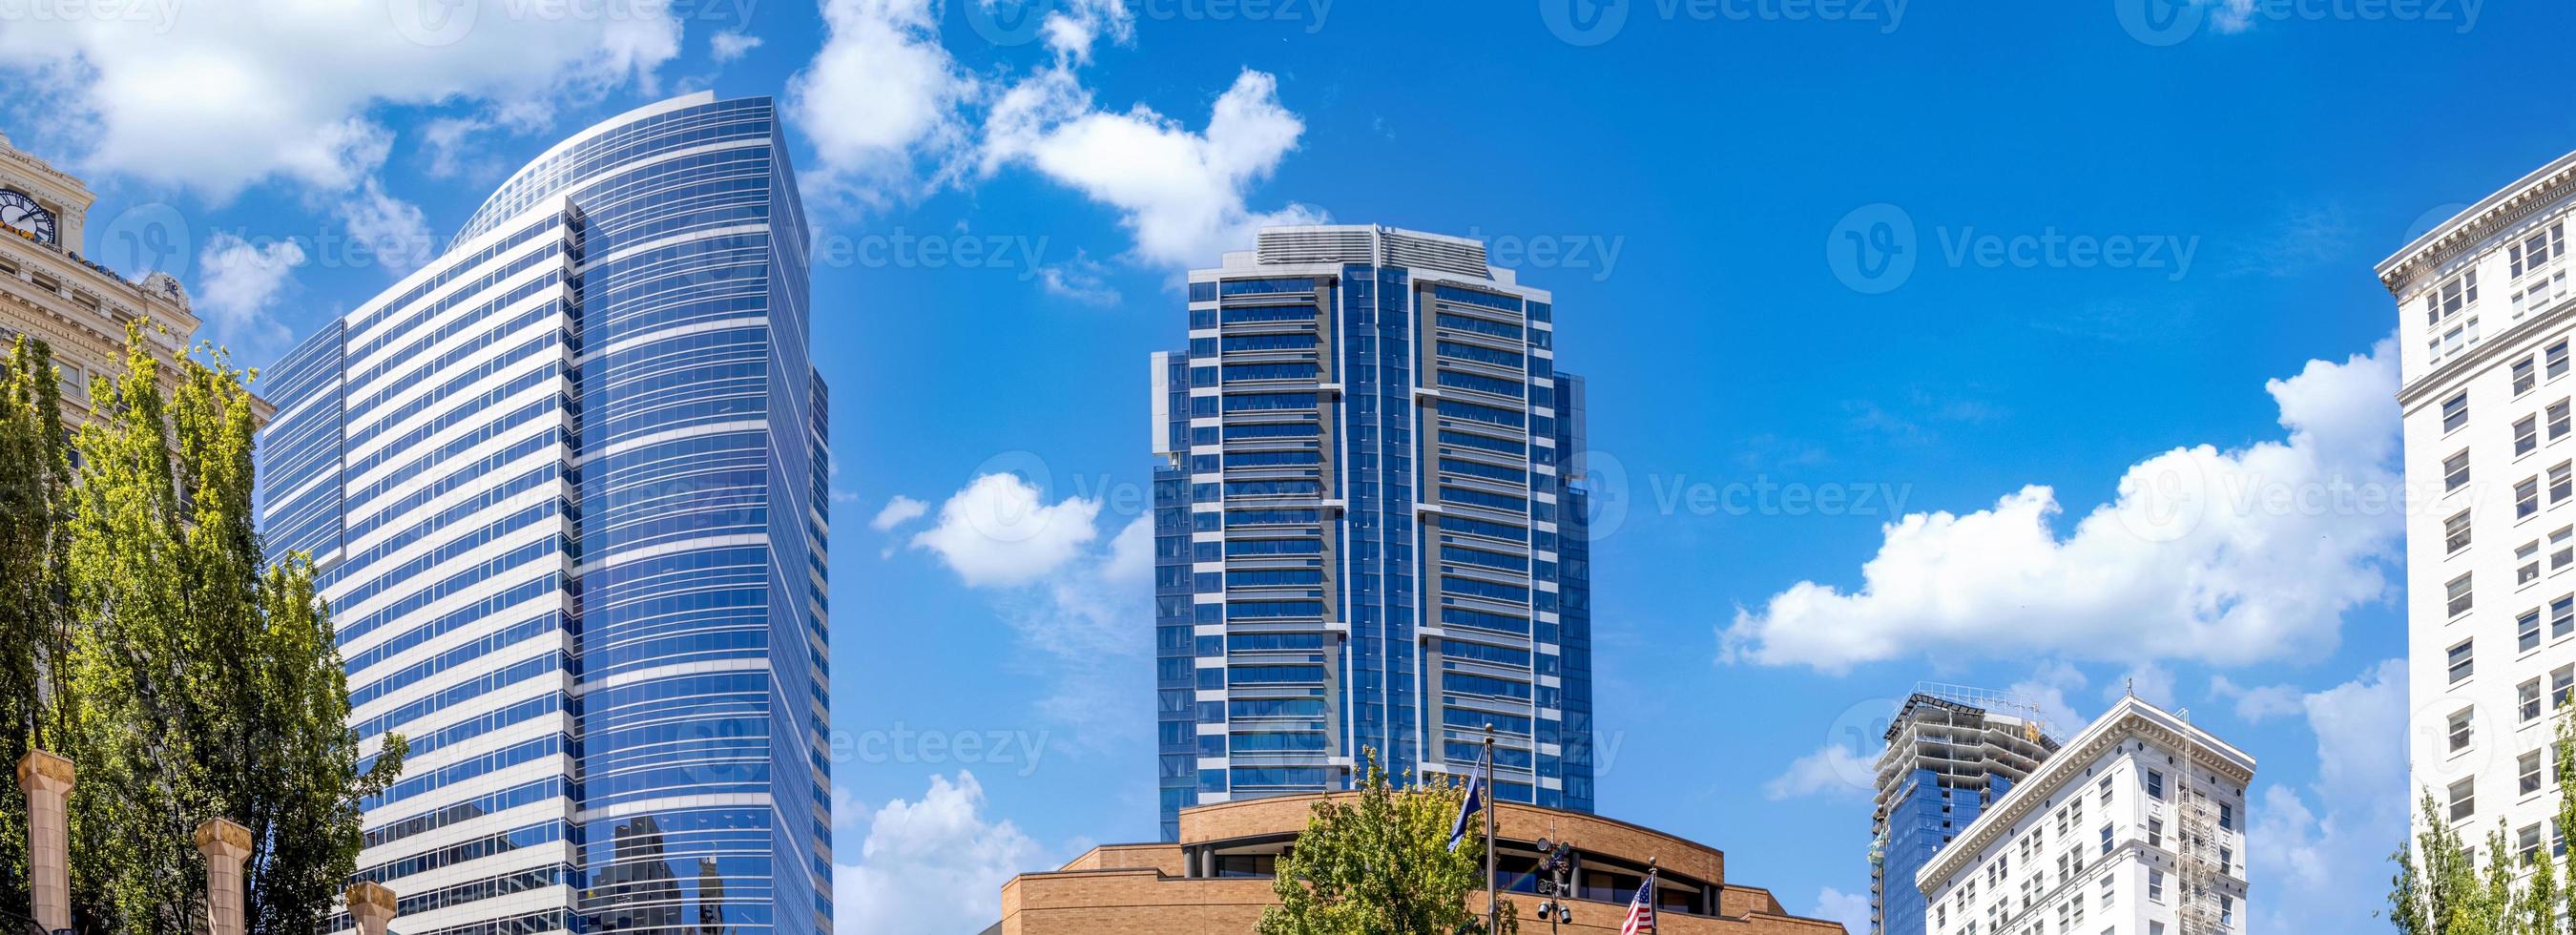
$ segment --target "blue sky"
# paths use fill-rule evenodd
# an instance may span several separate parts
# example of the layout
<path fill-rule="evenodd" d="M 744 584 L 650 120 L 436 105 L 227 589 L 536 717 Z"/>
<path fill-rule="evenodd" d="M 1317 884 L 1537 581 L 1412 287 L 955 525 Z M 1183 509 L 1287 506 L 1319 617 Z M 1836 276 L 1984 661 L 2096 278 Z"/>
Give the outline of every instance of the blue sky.
<path fill-rule="evenodd" d="M 2561 4 L 2096 1 L 1957 4 L 1548 0 L 1480 5 L 1063 0 L 1033 10 L 920 0 L 701 0 L 673 5 L 489 0 L 462 21 L 425 18 L 419 0 L 344 5 L 180 0 L 53 16 L 39 3 L 0 19 L 1 131 L 95 186 L 90 252 L 118 267 L 181 266 L 210 330 L 254 365 L 388 284 L 520 163 L 594 120 L 683 90 L 779 96 L 825 258 L 815 271 L 814 360 L 834 386 L 834 685 L 843 928 L 853 931 L 971 931 L 991 921 L 999 878 L 1152 832 L 1149 630 L 1130 537 L 1149 470 L 1144 354 L 1180 342 L 1177 271 L 1241 246 L 1263 219 L 1379 223 L 1492 238 L 1499 259 L 1557 296 L 1561 366 L 1590 378 L 1590 430 L 1607 510 L 1596 551 L 1601 811 L 1727 849 L 1735 882 L 1771 888 L 1791 910 L 1865 920 L 1869 811 L 1849 743 L 1920 679 L 2022 690 L 2073 726 L 2131 683 L 2261 758 L 2252 865 L 2264 924 L 2361 931 L 2382 899 L 2405 785 L 2399 514 L 2337 493 L 2394 485 L 2393 308 L 2369 267 L 2435 221 L 2576 146 L 2576 121 L 2552 106 L 2575 10 Z M 2160 513 L 2162 490 L 2230 492 Z M 177 243 L 116 238 L 173 217 Z"/>

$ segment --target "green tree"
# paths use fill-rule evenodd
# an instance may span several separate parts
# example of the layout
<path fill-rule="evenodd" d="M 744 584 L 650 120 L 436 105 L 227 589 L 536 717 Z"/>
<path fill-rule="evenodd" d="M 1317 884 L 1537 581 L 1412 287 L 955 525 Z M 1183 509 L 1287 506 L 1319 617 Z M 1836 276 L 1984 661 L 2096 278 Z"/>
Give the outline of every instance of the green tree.
<path fill-rule="evenodd" d="M 1318 802 L 1292 848 L 1277 861 L 1273 888 L 1281 904 L 1265 910 L 1257 930 L 1262 935 L 1447 935 L 1486 932 L 1482 901 L 1469 907 L 1469 895 L 1484 889 L 1482 822 L 1471 822 L 1470 836 L 1453 852 L 1446 841 L 1465 793 L 1463 785 L 1451 781 L 1407 782 L 1402 790 L 1391 788 L 1387 774 L 1370 752 L 1363 786 L 1356 797 Z M 1501 903 L 1500 928 L 1503 933 L 1517 933 L 1515 906 L 1507 899 Z"/>
<path fill-rule="evenodd" d="M 2526 858 L 2500 819 L 2483 844 L 2487 860 L 2483 868 L 2428 789 L 2420 799 L 2418 829 L 2411 844 L 2402 844 L 2391 858 L 2397 865 L 2386 915 L 2400 935 L 2575 935 L 2560 914 L 2576 907 L 2576 867 L 2544 846 Z M 2552 768 L 2560 789 L 2576 789 L 2576 711 L 2556 719 Z M 2576 839 L 2576 795 L 2562 795 L 2553 823 L 2561 840 Z"/>
<path fill-rule="evenodd" d="M 22 336 L 0 349 L 0 770 L 15 765 L 31 746 L 44 746 L 47 733 L 59 733 L 61 723 L 45 700 L 64 660 L 70 631 L 64 602 L 69 466 L 57 372 L 45 344 Z M 23 879 L 25 871 L 24 801 L 19 795 L 0 795 L 0 879 Z M 0 893 L 0 908 L 23 912 L 25 896 L 13 886 Z"/>
<path fill-rule="evenodd" d="M 362 842 L 358 803 L 385 788 L 399 772 L 406 745 L 397 736 L 362 770 L 329 610 L 315 593 L 314 569 L 302 555 L 271 562 L 252 518 L 255 426 L 247 375 L 218 351 L 166 366 L 149 351 L 151 338 L 140 324 L 129 328 L 127 369 L 90 387 L 90 416 L 72 439 L 73 458 L 19 455 L 47 406 L 35 384 L 53 384 L 39 350 L 14 353 L 0 421 L 0 498 L 20 489 L 54 492 L 49 530 L 0 541 L 0 595 L 51 591 L 59 616 L 0 625 L 42 631 L 46 618 L 59 621 L 58 653 L 13 653 L 0 677 L 12 704 L 35 712 L 6 726 L 15 744 L 36 741 L 73 760 L 81 772 L 70 802 L 74 900 L 88 928 L 140 935 L 186 935 L 197 925 L 204 878 L 192 833 L 204 818 L 226 817 L 250 829 L 245 920 L 254 935 L 303 935 L 318 929 L 354 868 Z M 22 476 L 22 464 L 74 465 L 67 483 Z M 59 558 L 39 562 L 21 558 L 19 538 L 48 542 Z M 50 582 L 35 579 L 40 566 L 60 570 Z M 26 691 L 32 680 L 60 690 Z"/>

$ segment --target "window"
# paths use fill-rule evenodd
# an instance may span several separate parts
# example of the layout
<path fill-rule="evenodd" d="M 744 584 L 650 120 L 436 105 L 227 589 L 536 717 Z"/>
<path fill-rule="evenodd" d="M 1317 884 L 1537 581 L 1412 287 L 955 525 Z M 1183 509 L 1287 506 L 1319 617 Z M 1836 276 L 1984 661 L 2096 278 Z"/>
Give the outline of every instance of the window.
<path fill-rule="evenodd" d="M 2473 573 L 2467 573 L 2451 581 L 2446 584 L 2448 614 L 2455 617 L 2469 611 L 2473 606 L 2472 583 Z"/>
<path fill-rule="evenodd" d="M 2448 718 L 2449 752 L 2459 752 L 2470 746 L 2473 735 L 2473 720 L 2474 708 L 2460 710 Z"/>
<path fill-rule="evenodd" d="M 2576 563 L 2576 525 L 2552 532 L 2549 537 L 2550 556 L 2549 561 L 2551 570 L 2555 571 Z"/>
<path fill-rule="evenodd" d="M 2099 903 L 2102 908 L 2107 909 L 2113 906 L 2115 901 L 2115 887 L 2116 877 L 2107 874 L 2099 880 Z"/>
<path fill-rule="evenodd" d="M 2538 556 L 2540 547 L 2537 539 L 2524 544 L 2516 549 L 2515 556 L 2518 563 L 2516 582 L 2517 586 L 2536 580 L 2540 572 Z"/>
<path fill-rule="evenodd" d="M 2518 277 L 2537 270 L 2564 253 L 2563 222 L 2557 222 L 2544 229 L 2536 229 L 2509 247 L 2510 275 Z"/>
<path fill-rule="evenodd" d="M 2107 855 L 2112 851 L 2114 844 L 2113 838 L 2114 834 L 2114 829 L 2112 825 L 2106 824 L 2099 829 L 2099 847 L 2102 854 Z"/>
<path fill-rule="evenodd" d="M 2474 792 L 2474 779 L 2463 779 L 2448 786 L 2449 804 L 2449 819 L 2455 822 L 2463 820 L 2473 816 L 2475 811 Z"/>
<path fill-rule="evenodd" d="M 2533 751 L 2520 756 L 2517 761 L 2518 775 L 2518 792 L 2522 795 L 2529 795 L 2539 791 L 2543 784 L 2542 755 L 2541 751 Z"/>
<path fill-rule="evenodd" d="M 2161 904 L 2164 900 L 2164 872 L 2159 870 L 2150 870 L 2148 878 L 2148 898 L 2150 902 Z"/>
<path fill-rule="evenodd" d="M 2551 602 L 2550 606 L 2552 638 L 2564 637 L 2576 631 L 2576 595 L 2563 595 Z"/>
<path fill-rule="evenodd" d="M 2219 806 L 2219 825 L 2222 830 L 2233 830 L 2235 826 L 2232 804 L 2222 802 Z"/>
<path fill-rule="evenodd" d="M 2517 687 L 2517 715 L 2519 723 L 2527 723 L 2537 719 L 2541 712 L 2541 681 L 2536 678 L 2522 683 Z"/>
<path fill-rule="evenodd" d="M 2234 903 L 2231 896 L 2221 895 L 2220 900 L 2220 913 L 2219 924 L 2221 928 L 2233 928 L 2233 913 Z"/>
<path fill-rule="evenodd" d="M 2517 483 L 2514 488 L 2515 506 L 2515 515 L 2517 519 L 2532 515 L 2539 510 L 2539 482 L 2537 476 Z"/>
<path fill-rule="evenodd" d="M 2549 440 L 2555 440 L 2568 434 L 2570 430 L 2571 400 L 2563 399 L 2550 405 L 2545 409 L 2546 433 Z"/>
<path fill-rule="evenodd" d="M 2513 423 L 2514 451 L 2517 456 L 2534 451 L 2538 445 L 2538 419 L 2536 415 L 2526 417 Z"/>
<path fill-rule="evenodd" d="M 2452 684 L 2466 679 L 2473 675 L 2473 639 L 2463 641 L 2448 650 L 2448 677 Z"/>
<path fill-rule="evenodd" d="M 2532 824 L 2518 831 L 2516 845 L 2518 861 L 2525 866 L 2535 863 L 2541 848 L 2542 838 L 2542 825 Z"/>
<path fill-rule="evenodd" d="M 2520 615 L 2517 619 L 2517 650 L 2526 652 L 2537 648 L 2541 641 L 2541 621 L 2539 609 L 2535 608 Z"/>
<path fill-rule="evenodd" d="M 2441 405 L 2443 430 L 2446 434 L 2467 426 L 2469 416 L 2468 405 L 2468 396 L 2465 390 L 2445 400 Z"/>
<path fill-rule="evenodd" d="M 2569 365 L 2569 341 L 2562 339 L 2544 349 L 2544 355 L 2546 375 L 2553 379 L 2566 373 Z"/>
<path fill-rule="evenodd" d="M 2472 532 L 2470 520 L 2470 511 L 2464 510 L 2445 520 L 2446 545 L 2448 552 L 2455 553 L 2469 546 L 2472 540 Z"/>
<path fill-rule="evenodd" d="M 2468 452 L 2464 450 L 2453 454 L 2442 463 L 2445 479 L 2445 491 L 2457 490 L 2469 483 L 2470 473 Z"/>
<path fill-rule="evenodd" d="M 2163 822 L 2159 819 L 2150 818 L 2148 822 L 2147 835 L 2147 841 L 2150 847 L 2163 847 Z"/>
<path fill-rule="evenodd" d="M 2426 298 L 2428 325 L 2437 324 L 2477 301 L 2476 269 L 2471 267 L 2455 278 L 2428 292 Z"/>
<path fill-rule="evenodd" d="M 2164 775 L 2160 772 L 2151 770 L 2146 773 L 2145 784 L 2146 793 L 2152 799 L 2160 801 L 2165 799 L 2164 786 Z"/>
<path fill-rule="evenodd" d="M 2517 396 L 2534 388 L 2537 382 L 2537 372 L 2534 358 L 2526 357 L 2512 365 L 2512 392 Z"/>
<path fill-rule="evenodd" d="M 2105 776 L 2098 782 L 2099 804 L 2107 809 L 2111 804 L 2114 790 L 2114 785 L 2111 777 Z"/>
<path fill-rule="evenodd" d="M 2571 699 L 2576 699 L 2576 666 L 2563 666 L 2551 673 L 2552 710 L 2571 704 Z"/>

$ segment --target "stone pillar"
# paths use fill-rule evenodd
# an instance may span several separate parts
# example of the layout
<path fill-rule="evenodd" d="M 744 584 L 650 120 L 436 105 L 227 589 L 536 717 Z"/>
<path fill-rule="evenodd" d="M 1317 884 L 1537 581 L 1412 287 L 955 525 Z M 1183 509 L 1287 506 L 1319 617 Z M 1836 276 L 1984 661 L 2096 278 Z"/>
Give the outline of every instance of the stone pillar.
<path fill-rule="evenodd" d="M 243 864 L 250 850 L 249 830 L 226 819 L 211 819 L 200 824 L 195 833 L 195 844 L 205 857 L 207 878 L 208 935 L 245 935 L 245 902 Z"/>
<path fill-rule="evenodd" d="M 347 911 L 355 924 L 358 935 L 387 935 L 389 924 L 396 914 L 396 897 L 393 891 L 377 883 L 363 881 L 349 886 L 346 891 Z"/>
<path fill-rule="evenodd" d="M 75 770 L 70 760 L 39 750 L 29 752 L 17 765 L 17 778 L 25 796 L 29 818 L 29 845 L 30 885 L 34 918 L 48 933 L 72 928 L 71 904 L 68 891 L 67 798 L 74 784 Z"/>

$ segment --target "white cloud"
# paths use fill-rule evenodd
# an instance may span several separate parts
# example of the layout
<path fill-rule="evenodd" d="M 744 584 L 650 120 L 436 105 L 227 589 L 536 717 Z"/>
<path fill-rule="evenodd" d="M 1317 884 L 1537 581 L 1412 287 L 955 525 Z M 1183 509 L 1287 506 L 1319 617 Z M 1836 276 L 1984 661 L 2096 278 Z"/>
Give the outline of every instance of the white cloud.
<path fill-rule="evenodd" d="M 1786 771 L 1765 785 L 1765 794 L 1770 800 L 1777 801 L 1820 795 L 1840 797 L 1864 797 L 1870 793 L 1875 764 L 1871 759 L 1840 743 L 1829 743 L 1814 752 L 1795 760 Z"/>
<path fill-rule="evenodd" d="M 1117 303 L 1122 296 L 1106 283 L 1106 267 L 1079 254 L 1070 261 L 1039 267 L 1037 271 L 1042 285 L 1048 293 L 1088 305 L 1105 306 Z"/>
<path fill-rule="evenodd" d="M 1319 208 L 1295 204 L 1265 213 L 1246 208 L 1246 189 L 1271 175 L 1302 134 L 1303 121 L 1279 102 L 1275 77 L 1246 69 L 1216 101 L 1204 131 L 1194 131 L 1140 104 L 1120 114 L 1093 108 L 1091 95 L 1064 69 L 1041 72 L 1004 93 L 987 122 L 982 165 L 987 173 L 1004 164 L 1024 164 L 1120 212 L 1142 260 L 1167 267 L 1208 262 L 1220 252 L 1248 248 L 1258 227 L 1267 225 L 1320 223 L 1326 218 Z"/>
<path fill-rule="evenodd" d="M 396 276 L 426 264 L 440 252 L 437 239 L 430 231 L 421 208 L 390 195 L 378 180 L 369 177 L 338 203 L 336 209 L 358 254 Z"/>
<path fill-rule="evenodd" d="M 2059 740 L 2069 739 L 2092 720 L 2073 707 L 2067 697 L 2069 693 L 2083 690 L 2090 682 L 2078 667 L 2062 660 L 2052 660 L 2041 664 L 2028 679 L 2014 683 L 2005 690 L 2008 695 L 2016 696 L 2031 703 L 2043 721 L 2043 730 Z"/>
<path fill-rule="evenodd" d="M 272 308 L 284 292 L 294 285 L 293 269 L 307 259 L 304 250 L 290 239 L 255 245 L 231 233 L 219 233 L 211 237 L 199 255 L 199 283 L 190 296 L 195 310 L 218 330 L 236 353 L 263 353 L 287 340 L 288 330 L 272 314 Z"/>
<path fill-rule="evenodd" d="M 712 34 L 710 40 L 710 58 L 717 63 L 724 63 L 736 60 L 763 44 L 763 39 L 740 32 L 718 32 Z"/>
<path fill-rule="evenodd" d="M 925 502 L 897 494 L 887 502 L 874 517 L 869 524 L 871 528 L 881 532 L 890 531 L 894 528 L 926 514 L 928 506 Z"/>
<path fill-rule="evenodd" d="M 2219 700 L 2232 702 L 2237 717 L 2249 723 L 2258 723 L 2277 717 L 2303 713 L 2302 691 L 2295 686 L 2283 685 L 2252 687 L 2239 686 L 2223 674 L 2212 677 L 2210 694 Z"/>
<path fill-rule="evenodd" d="M 1085 545 L 1098 536 L 1094 523 L 1101 503 L 1073 496 L 1052 505 L 1044 504 L 1040 491 L 1012 474 L 982 474 L 943 504 L 935 527 L 915 535 L 911 545 L 937 553 L 969 586 L 1014 586 L 1039 581 L 1078 556 Z"/>
<path fill-rule="evenodd" d="M 2405 661 L 2393 658 L 2332 689 L 2304 695 L 2299 701 L 2317 740 L 2318 779 L 2303 791 L 2277 784 L 2261 790 L 2248 831 L 2249 875 L 2264 882 L 2272 897 L 2254 900 L 2252 931 L 2368 931 L 2386 925 L 2374 913 L 2382 905 L 2391 868 L 2386 857 L 2407 834 L 2413 797 L 2408 789 L 2405 732 L 2408 716 Z"/>
<path fill-rule="evenodd" d="M 2132 694 L 2148 703 L 2170 710 L 2175 707 L 2175 674 L 2169 670 L 2150 661 L 2128 669 L 2116 682 L 2106 683 L 2102 688 L 2101 697 L 2107 702 L 2115 702 L 2123 696 Z"/>
<path fill-rule="evenodd" d="M 1829 673 L 1918 653 L 1982 659 L 2040 655 L 2132 663 L 2162 660 L 2239 664 L 2323 652 L 2337 646 L 2342 612 L 2386 597 L 2402 534 L 2402 486 L 2397 470 L 2396 350 L 2384 339 L 2370 353 L 2339 362 L 2311 361 L 2298 376 L 2267 383 L 2289 438 L 2223 451 L 2208 444 L 2161 453 L 2127 469 L 2114 502 L 2097 506 L 2061 538 L 2051 525 L 2061 508 L 2051 487 L 2032 484 L 1973 514 L 1909 514 L 1884 529 L 1884 544 L 1863 567 L 1857 591 L 1802 580 L 1756 609 L 1741 608 L 1720 636 L 1723 660 L 1771 665 L 1806 665 Z"/>
<path fill-rule="evenodd" d="M 972 773 L 961 770 L 954 781 L 935 775 L 920 801 L 893 800 L 867 819 L 868 831 L 857 862 L 838 865 L 835 880 L 835 929 L 840 932 L 945 935 L 979 931 L 999 918 L 999 888 L 1016 873 L 1041 869 L 1038 845 L 1008 820 L 986 818 L 984 792 Z"/>
<path fill-rule="evenodd" d="M 1150 641 L 1138 640 L 1140 621 L 1151 621 L 1152 517 L 1134 517 L 1103 544 L 1098 524 L 1100 501 L 1072 497 L 1047 505 L 1041 491 L 1012 474 L 980 475 L 941 506 L 935 526 L 912 537 L 913 546 L 936 553 L 969 586 L 993 589 L 996 612 L 1013 629 L 1018 645 L 1035 655 L 1028 667 L 1048 686 L 1038 705 L 1041 715 L 1072 726 L 1073 747 L 1090 749 L 1145 735 L 1131 708 L 1151 690 Z"/>
<path fill-rule="evenodd" d="M 350 158 L 351 142 L 384 132 L 370 114 L 380 107 L 585 97 L 631 82 L 650 91 L 654 70 L 677 53 L 681 25 L 666 8 L 637 6 L 629 15 L 545 15 L 495 0 L 474 0 L 454 8 L 440 0 L 340 3 L 317 0 L 233 0 L 133 8 L 142 15 L 21 19 L 0 32 L 0 67 L 20 95 L 52 113 L 80 168 L 191 188 L 218 202 L 262 180 L 283 179 L 336 192 L 355 186 L 367 160 Z"/>
<path fill-rule="evenodd" d="M 792 121 L 812 142 L 817 159 L 810 171 L 814 193 L 879 204 L 920 192 L 946 175 L 934 168 L 929 179 L 918 178 L 917 165 L 923 158 L 940 165 L 963 146 L 968 133 L 958 108 L 975 95 L 977 85 L 940 43 L 935 5 L 929 0 L 827 0 L 822 9 L 829 33 L 813 61 L 789 81 L 787 109 Z"/>
<path fill-rule="evenodd" d="M 1832 887 L 1825 887 L 1820 892 L 1815 906 L 1806 913 L 1807 917 L 1829 920 L 1842 924 L 1847 932 L 1856 935 L 1870 931 L 1871 923 L 1871 907 L 1868 895 L 1864 893 L 1844 893 Z"/>

